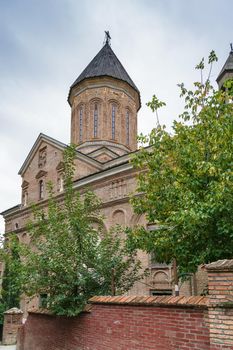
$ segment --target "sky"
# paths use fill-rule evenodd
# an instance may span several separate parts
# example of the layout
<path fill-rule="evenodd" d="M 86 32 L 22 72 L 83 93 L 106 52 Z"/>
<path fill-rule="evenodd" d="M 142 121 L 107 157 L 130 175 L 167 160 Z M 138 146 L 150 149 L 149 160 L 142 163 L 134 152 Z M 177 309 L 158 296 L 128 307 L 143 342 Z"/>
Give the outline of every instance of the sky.
<path fill-rule="evenodd" d="M 190 88 L 195 80 L 199 80 L 199 72 L 194 69 L 195 65 L 212 50 L 216 51 L 219 60 L 213 69 L 211 78 L 214 82 L 228 56 L 233 38 L 232 22 L 233 4 L 232 0 L 107 0 L 0 0 L 0 212 L 20 203 L 21 193 L 21 179 L 18 172 L 40 132 L 68 144 L 70 140 L 70 108 L 67 102 L 69 87 L 103 46 L 104 30 L 110 30 L 111 39 L 111 47 L 141 92 L 142 107 L 138 114 L 138 132 L 148 133 L 156 123 L 155 117 L 145 105 L 155 93 L 161 99 L 168 105 L 159 114 L 160 122 L 170 129 L 173 121 L 182 111 L 183 103 L 180 99 L 177 84 L 183 82 Z M 4 232 L 4 221 L 0 217 L 0 232 Z"/>

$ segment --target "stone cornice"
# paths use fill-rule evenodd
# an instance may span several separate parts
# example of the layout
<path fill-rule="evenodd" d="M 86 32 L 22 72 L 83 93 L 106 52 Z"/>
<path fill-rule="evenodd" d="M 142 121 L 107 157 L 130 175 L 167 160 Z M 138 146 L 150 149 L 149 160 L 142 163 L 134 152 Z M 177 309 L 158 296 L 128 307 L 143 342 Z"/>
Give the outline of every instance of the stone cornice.
<path fill-rule="evenodd" d="M 131 152 L 130 151 L 127 147 L 119 143 L 115 142 L 113 142 L 105 140 L 97 140 L 95 141 L 87 141 L 76 147 L 78 148 L 75 148 L 79 151 L 81 151 L 83 148 L 92 146 L 95 147 L 112 147 L 117 149 L 118 148 L 127 153 Z M 87 155 L 91 157 L 92 153 L 96 151 L 97 150 L 94 150 L 86 154 Z"/>

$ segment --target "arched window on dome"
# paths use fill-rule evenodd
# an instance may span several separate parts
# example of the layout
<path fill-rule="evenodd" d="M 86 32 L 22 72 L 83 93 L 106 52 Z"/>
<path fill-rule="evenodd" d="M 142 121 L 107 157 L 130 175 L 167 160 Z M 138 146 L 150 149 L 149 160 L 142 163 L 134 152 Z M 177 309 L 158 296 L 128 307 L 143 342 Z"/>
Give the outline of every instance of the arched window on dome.
<path fill-rule="evenodd" d="M 96 103 L 94 103 L 94 138 L 97 138 L 98 134 L 98 113 L 99 115 L 98 110 L 98 104 Z"/>
<path fill-rule="evenodd" d="M 44 182 L 45 181 L 41 180 L 39 182 L 39 197 L 40 201 L 42 199 L 44 199 Z"/>
<path fill-rule="evenodd" d="M 79 111 L 79 142 L 82 142 L 83 132 L 83 106 L 80 106 Z"/>
<path fill-rule="evenodd" d="M 111 117 L 112 123 L 112 138 L 114 141 L 115 137 L 115 131 L 116 115 L 116 105 L 114 104 L 112 104 L 111 115 L 112 119 Z"/>
<path fill-rule="evenodd" d="M 130 137 L 129 132 L 129 122 L 130 114 L 129 110 L 126 110 L 126 144 L 129 145 L 129 141 Z"/>

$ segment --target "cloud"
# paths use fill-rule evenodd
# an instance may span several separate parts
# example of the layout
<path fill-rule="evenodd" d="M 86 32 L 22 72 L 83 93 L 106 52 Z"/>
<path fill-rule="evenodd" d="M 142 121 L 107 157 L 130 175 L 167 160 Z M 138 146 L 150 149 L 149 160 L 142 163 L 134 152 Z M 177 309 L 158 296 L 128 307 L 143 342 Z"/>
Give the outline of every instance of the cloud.
<path fill-rule="evenodd" d="M 169 126 L 182 109 L 182 104 L 178 96 L 177 82 L 185 81 L 190 85 L 192 81 L 199 79 L 198 72 L 193 69 L 197 62 L 211 50 L 215 49 L 219 56 L 219 62 L 213 71 L 213 80 L 228 56 L 228 45 L 232 38 L 232 16 L 233 4 L 231 0 L 225 0 L 224 5 L 217 0 L 196 0 L 192 2 L 183 0 L 88 0 L 84 1 L 70 0 L 13 0 L 15 1 L 0 1 L 0 160 L 0 172 L 1 176 L 0 187 L 0 212 L 20 202 L 20 178 L 17 173 L 39 133 L 43 132 L 65 143 L 69 143 L 70 109 L 67 103 L 69 87 L 100 49 L 104 39 L 104 30 L 109 30 L 112 37 L 112 48 L 141 92 L 142 108 L 139 114 L 139 131 L 148 132 L 154 126 L 155 118 L 144 105 L 154 93 L 161 99 L 167 102 L 167 108 L 159 114 L 161 122 Z M 0 231 L 3 230 L 3 221 L 0 221 Z"/>

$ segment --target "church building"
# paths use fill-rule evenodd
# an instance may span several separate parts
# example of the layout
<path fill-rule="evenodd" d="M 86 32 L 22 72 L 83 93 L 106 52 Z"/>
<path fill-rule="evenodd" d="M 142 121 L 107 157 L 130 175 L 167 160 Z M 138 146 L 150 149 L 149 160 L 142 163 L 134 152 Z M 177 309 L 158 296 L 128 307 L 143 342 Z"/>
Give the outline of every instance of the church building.
<path fill-rule="evenodd" d="M 136 171 L 129 160 L 133 152 L 137 151 L 137 113 L 141 106 L 140 93 L 137 87 L 113 51 L 110 44 L 110 38 L 107 34 L 105 44 L 70 87 L 68 98 L 68 102 L 71 108 L 71 130 L 69 143 L 77 144 L 75 162 L 74 188 L 81 192 L 90 187 L 102 201 L 102 213 L 105 219 L 104 223 L 106 231 L 116 224 L 124 226 L 147 225 L 144 215 L 135 214 L 129 202 L 130 195 L 136 191 Z M 36 203 L 42 208 L 46 208 L 48 201 L 48 195 L 45 184 L 50 180 L 54 185 L 58 199 L 63 197 L 63 180 L 62 176 L 63 164 L 63 152 L 67 145 L 51 137 L 41 133 L 36 140 L 19 171 L 22 180 L 21 191 L 21 203 L 1 213 L 5 220 L 5 239 L 14 232 L 22 242 L 29 243 L 30 239 L 26 229 L 26 225 L 32 215 L 31 204 Z M 155 261 L 147 253 L 139 252 L 139 256 L 144 266 L 149 268 L 149 275 L 142 281 L 137 282 L 128 294 L 135 295 L 157 295 L 174 293 L 172 265 L 160 264 Z M 200 294 L 206 285 L 205 275 L 204 271 L 200 271 L 188 281 L 181 285 L 181 294 L 186 295 Z M 220 87 L 225 79 L 233 76 L 233 49 L 230 54 L 222 70 L 217 79 Z M 23 311 L 32 306 L 26 298 L 22 303 L 21 307 Z"/>

